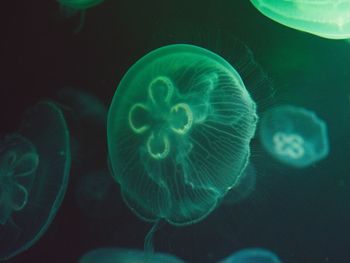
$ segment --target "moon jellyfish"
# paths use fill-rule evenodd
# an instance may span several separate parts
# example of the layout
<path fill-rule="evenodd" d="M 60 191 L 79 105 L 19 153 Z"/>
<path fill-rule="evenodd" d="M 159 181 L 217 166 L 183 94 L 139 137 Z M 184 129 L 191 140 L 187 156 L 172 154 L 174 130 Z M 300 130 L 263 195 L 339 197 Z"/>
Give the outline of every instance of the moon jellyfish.
<path fill-rule="evenodd" d="M 70 17 L 74 16 L 78 13 L 80 13 L 80 22 L 76 29 L 75 28 L 75 33 L 79 32 L 82 27 L 84 23 L 85 17 L 85 10 L 95 6 L 103 2 L 105 0 L 57 0 L 60 6 L 61 11 L 64 15 L 66 17 Z"/>
<path fill-rule="evenodd" d="M 0 260 L 6 260 L 18 254 L 31 247 L 45 232 L 52 221 L 63 199 L 67 185 L 70 166 L 69 133 L 62 112 L 52 102 L 41 102 L 26 112 L 18 133 L 7 135 L 0 143 Z"/>
<path fill-rule="evenodd" d="M 97 219 L 106 218 L 110 218 L 116 216 L 120 210 L 119 206 L 120 194 L 119 190 L 112 177 L 107 170 L 96 170 L 83 175 L 79 178 L 75 194 L 77 203 L 80 209 L 87 217 Z"/>
<path fill-rule="evenodd" d="M 279 23 L 292 28 L 303 31 L 320 36 L 321 37 L 332 39 L 343 39 L 350 38 L 350 0 L 251 0 L 252 4 L 263 14 L 273 20 Z"/>
<path fill-rule="evenodd" d="M 105 105 L 95 96 L 85 91 L 68 87 L 66 87 L 59 90 L 58 94 L 57 94 L 60 102 L 61 102 L 71 110 L 78 120 L 86 122 L 93 125 L 104 126 L 106 125 L 107 109 Z"/>
<path fill-rule="evenodd" d="M 127 72 L 121 81 L 116 91 L 108 114 L 107 133 L 110 164 L 116 181 L 120 184 L 123 198 L 131 210 L 142 219 L 153 222 L 163 219 L 172 225 L 186 225 L 194 223 L 206 217 L 216 206 L 219 199 L 236 183 L 247 165 L 250 154 L 249 143 L 255 131 L 257 121 L 256 106 L 235 69 L 225 60 L 213 52 L 197 46 L 182 44 L 176 44 L 162 47 L 151 52 L 135 63 Z"/>
<path fill-rule="evenodd" d="M 142 263 L 183 263 L 185 262 L 172 255 L 168 254 L 160 253 L 156 253 L 150 254 L 143 251 L 130 249 L 105 248 L 100 248 L 91 251 L 82 256 L 78 263 L 129 263 L 133 262 Z"/>
<path fill-rule="evenodd" d="M 241 202 L 248 198 L 255 189 L 256 183 L 256 171 L 253 165 L 252 164 L 248 164 L 244 172 L 240 177 L 236 185 L 231 189 L 228 192 L 225 196 L 223 200 L 223 204 L 226 205 L 233 205 Z"/>
<path fill-rule="evenodd" d="M 324 158 L 328 155 L 329 149 L 327 130 L 327 127 L 324 121 L 319 118 L 314 112 L 303 108 L 287 105 L 283 105 L 271 109 L 264 113 L 260 123 L 260 138 L 263 146 L 272 156 L 281 162 L 294 167 L 299 168 L 306 167 Z"/>
<path fill-rule="evenodd" d="M 249 249 L 244 249 L 232 254 L 232 255 L 218 262 L 219 263 L 282 263 L 278 256 L 276 255 L 272 252 L 265 249 L 259 248 L 247 248 Z"/>

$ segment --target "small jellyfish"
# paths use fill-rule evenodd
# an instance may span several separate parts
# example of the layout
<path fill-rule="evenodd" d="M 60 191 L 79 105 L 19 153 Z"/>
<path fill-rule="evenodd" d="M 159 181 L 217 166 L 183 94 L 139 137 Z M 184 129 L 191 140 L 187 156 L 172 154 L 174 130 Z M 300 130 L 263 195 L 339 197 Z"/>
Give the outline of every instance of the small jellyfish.
<path fill-rule="evenodd" d="M 303 108 L 287 105 L 283 105 L 271 109 L 265 112 L 261 119 L 259 133 L 262 144 L 267 151 L 275 158 L 281 162 L 297 168 L 304 168 L 324 158 L 328 155 L 329 149 L 327 129 L 325 122 L 318 117 L 314 112 Z"/>
<path fill-rule="evenodd" d="M 273 20 L 286 26 L 320 36 L 321 37 L 332 39 L 345 39 L 350 37 L 350 0 L 251 0 L 252 4 L 263 14 Z"/>
<path fill-rule="evenodd" d="M 282 262 L 277 255 L 270 251 L 265 249 L 259 248 L 247 248 L 249 249 L 244 249 L 234 253 L 228 257 L 218 262 L 219 263 L 282 263 Z"/>
<path fill-rule="evenodd" d="M 129 263 L 133 262 L 142 263 L 185 263 L 185 262 L 172 255 L 163 253 L 154 253 L 150 254 L 143 251 L 131 249 L 106 248 L 99 248 L 94 250 L 90 251 L 83 255 L 79 261 L 79 263 Z"/>
<path fill-rule="evenodd" d="M 235 186 L 228 191 L 223 200 L 223 204 L 226 205 L 230 206 L 241 202 L 248 198 L 252 193 L 255 189 L 256 183 L 256 171 L 253 164 L 249 163 L 246 168 L 244 172 L 240 177 L 239 180 Z"/>
<path fill-rule="evenodd" d="M 83 121 L 95 126 L 106 126 L 107 112 L 107 107 L 97 97 L 90 93 L 85 91 L 68 87 L 66 87 L 59 90 L 57 94 L 59 101 L 65 106 L 72 111 L 75 116 L 79 121 Z"/>
<path fill-rule="evenodd" d="M 108 113 L 107 128 L 108 146 L 111 170 L 121 188 L 123 199 L 132 211 L 143 220 L 155 222 L 161 219 L 171 224 L 180 226 L 194 223 L 206 217 L 216 207 L 218 202 L 237 182 L 248 162 L 250 154 L 250 141 L 255 132 L 257 120 L 256 106 L 236 70 L 224 59 L 211 51 L 194 45 L 177 44 L 162 47 L 153 51 L 142 58 L 131 67 L 121 81 L 116 91 Z"/>
<path fill-rule="evenodd" d="M 119 190 L 112 177 L 107 170 L 100 170 L 92 171 L 86 174 L 84 174 L 79 178 L 75 194 L 77 203 L 80 209 L 87 217 L 95 219 L 108 218 L 114 217 L 119 214 L 120 209 L 119 204 L 120 194 Z"/>
<path fill-rule="evenodd" d="M 21 125 L 17 133 L 6 136 L 0 143 L 0 260 L 6 260 L 28 249 L 38 241 L 48 228 L 61 204 L 67 187 L 70 165 L 69 133 L 62 113 L 56 105 L 50 102 L 41 102 L 26 112 Z"/>
<path fill-rule="evenodd" d="M 80 13 L 80 22 L 78 26 L 75 30 L 75 33 L 79 32 L 82 27 L 84 23 L 85 17 L 85 13 L 86 9 L 88 9 L 97 5 L 103 2 L 105 0 L 57 0 L 60 6 L 61 11 L 65 17 L 70 17 L 74 16 L 78 13 Z"/>

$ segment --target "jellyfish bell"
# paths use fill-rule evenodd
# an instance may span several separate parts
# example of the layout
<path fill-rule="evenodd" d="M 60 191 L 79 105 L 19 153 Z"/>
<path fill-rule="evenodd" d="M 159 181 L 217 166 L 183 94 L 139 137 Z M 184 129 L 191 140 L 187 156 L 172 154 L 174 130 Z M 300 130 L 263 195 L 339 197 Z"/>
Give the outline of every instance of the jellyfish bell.
<path fill-rule="evenodd" d="M 75 33 L 78 33 L 81 29 L 84 23 L 86 10 L 102 3 L 105 0 L 57 0 L 60 6 L 60 10 L 63 15 L 68 18 L 80 14 L 80 21 L 76 29 L 75 28 Z"/>
<path fill-rule="evenodd" d="M 223 202 L 222 200 L 223 205 L 229 206 L 234 205 L 243 201 L 249 197 L 255 189 L 256 183 L 256 176 L 257 176 L 255 168 L 253 164 L 249 163 L 246 168 L 242 175 L 240 177 L 238 181 L 227 193 L 223 198 Z"/>
<path fill-rule="evenodd" d="M 70 165 L 69 134 L 65 120 L 61 111 L 53 102 L 40 102 L 25 113 L 21 126 L 16 134 L 7 136 L 0 148 L 5 150 L 0 151 L 1 168 L 0 185 L 1 190 L 0 199 L 0 241 L 0 260 L 7 260 L 28 249 L 38 241 L 48 228 L 62 202 L 67 187 Z"/>
<path fill-rule="evenodd" d="M 311 165 L 323 159 L 328 155 L 329 147 L 327 127 L 326 123 L 322 120 L 313 112 L 304 108 L 287 105 L 274 107 L 264 113 L 261 119 L 259 127 L 259 132 L 260 140 L 265 150 L 276 159 L 283 163 L 296 168 L 303 168 Z"/>
<path fill-rule="evenodd" d="M 107 132 L 109 156 L 114 177 L 120 185 L 124 201 L 135 214 L 144 220 L 153 222 L 162 219 L 173 225 L 188 225 L 202 220 L 216 207 L 218 199 L 222 197 L 227 190 L 234 185 L 246 166 L 250 155 L 249 143 L 255 131 L 257 119 L 256 106 L 246 89 L 238 73 L 225 59 L 210 51 L 194 45 L 178 44 L 167 46 L 154 50 L 142 58 L 130 68 L 121 81 L 113 98 L 109 112 Z M 139 118 L 140 114 L 148 118 Z"/>
<path fill-rule="evenodd" d="M 119 190 L 112 177 L 107 170 L 103 169 L 99 169 L 101 170 L 91 171 L 81 175 L 78 180 L 77 186 L 75 190 L 75 195 L 78 206 L 84 215 L 92 219 L 101 219 L 112 218 L 117 216 L 120 210 L 120 194 Z"/>
<path fill-rule="evenodd" d="M 163 253 L 159 253 L 149 254 L 139 250 L 133 249 L 106 248 L 99 248 L 90 251 L 85 254 L 80 258 L 79 263 L 129 263 L 133 262 L 142 263 L 186 263 L 178 258 L 172 255 Z"/>
<path fill-rule="evenodd" d="M 326 38 L 333 39 L 346 39 L 350 37 L 350 2 L 347 0 L 310 0 L 306 1 L 294 0 L 251 0 L 252 4 L 264 15 L 277 22 L 284 25 L 298 30 L 303 31 Z"/>
<path fill-rule="evenodd" d="M 226 258 L 218 262 L 219 263 L 282 263 L 282 262 L 276 254 L 266 249 L 258 248 L 247 248 L 234 253 Z"/>

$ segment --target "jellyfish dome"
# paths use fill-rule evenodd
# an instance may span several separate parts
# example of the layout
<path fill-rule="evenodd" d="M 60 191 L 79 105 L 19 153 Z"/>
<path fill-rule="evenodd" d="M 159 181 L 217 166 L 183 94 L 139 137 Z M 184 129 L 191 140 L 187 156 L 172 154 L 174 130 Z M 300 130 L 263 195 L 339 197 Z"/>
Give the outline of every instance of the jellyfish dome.
<path fill-rule="evenodd" d="M 172 255 L 163 253 L 147 253 L 143 251 L 132 249 L 105 248 L 99 248 L 88 252 L 84 255 L 82 257 L 79 261 L 79 263 L 129 263 L 133 262 L 142 263 L 183 263 L 185 262 Z"/>
<path fill-rule="evenodd" d="M 108 113 L 107 128 L 108 147 L 111 169 L 116 180 L 120 185 L 124 200 L 133 212 L 141 218 L 148 221 L 163 219 L 174 225 L 184 225 L 196 222 L 207 216 L 216 206 L 218 200 L 235 184 L 247 165 L 250 154 L 249 143 L 255 132 L 257 119 L 256 106 L 246 89 L 238 73 L 227 61 L 213 52 L 197 46 L 180 44 L 161 47 L 151 52 L 135 63 L 127 72 L 121 81 L 116 91 Z"/>
<path fill-rule="evenodd" d="M 303 108 L 287 105 L 283 105 L 271 109 L 264 113 L 261 119 L 259 133 L 262 145 L 271 155 L 279 161 L 288 165 L 298 168 L 304 168 L 324 158 L 328 155 L 329 149 L 327 129 L 326 123 L 322 120 L 313 112 Z"/>
<path fill-rule="evenodd" d="M 26 112 L 18 133 L 7 135 L 0 143 L 0 260 L 6 260 L 18 254 L 31 247 L 45 232 L 55 216 L 57 211 L 61 204 L 66 190 L 70 166 L 69 135 L 65 120 L 59 108 L 50 102 L 41 102 Z"/>
<path fill-rule="evenodd" d="M 268 250 L 260 248 L 247 248 L 249 249 L 244 249 L 234 253 L 230 256 L 218 262 L 219 263 L 282 263 L 278 256 L 272 252 Z"/>
<path fill-rule="evenodd" d="M 74 10 L 84 10 L 90 8 L 99 4 L 103 2 L 105 0 L 58 0 L 59 4 L 67 8 L 70 8 Z"/>
<path fill-rule="evenodd" d="M 251 0 L 252 4 L 264 15 L 277 22 L 286 26 L 313 34 L 326 38 L 333 39 L 343 39 L 350 38 L 350 0 Z"/>

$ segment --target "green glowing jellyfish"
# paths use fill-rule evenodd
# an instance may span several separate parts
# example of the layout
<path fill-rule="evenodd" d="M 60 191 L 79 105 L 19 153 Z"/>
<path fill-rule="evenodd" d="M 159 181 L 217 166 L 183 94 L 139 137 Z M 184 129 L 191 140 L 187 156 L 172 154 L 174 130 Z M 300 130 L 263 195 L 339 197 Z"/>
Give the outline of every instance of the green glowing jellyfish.
<path fill-rule="evenodd" d="M 239 179 L 236 185 L 231 189 L 228 192 L 225 196 L 223 200 L 223 204 L 226 205 L 233 205 L 241 202 L 248 198 L 252 193 L 255 189 L 256 183 L 256 171 L 253 164 L 249 163 L 241 177 Z"/>
<path fill-rule="evenodd" d="M 61 11 L 65 17 L 70 17 L 74 16 L 79 13 L 80 13 L 80 21 L 77 27 L 74 32 L 77 33 L 80 31 L 84 23 L 85 17 L 85 10 L 93 7 L 103 2 L 105 0 L 57 0 L 60 6 Z"/>
<path fill-rule="evenodd" d="M 163 253 L 156 253 L 150 254 L 143 251 L 131 249 L 106 248 L 100 248 L 90 251 L 81 257 L 78 263 L 130 263 L 134 262 L 141 263 L 183 263 L 185 262 L 172 255 Z"/>
<path fill-rule="evenodd" d="M 162 219 L 174 225 L 182 225 L 191 224 L 205 218 L 216 206 L 218 201 L 231 188 L 235 185 L 245 168 L 250 156 L 249 143 L 255 131 L 257 121 L 256 106 L 235 69 L 225 60 L 213 52 L 197 46 L 180 44 L 161 47 L 151 52 L 142 58 L 131 67 L 121 81 L 116 91 L 108 113 L 107 128 L 108 147 L 111 169 L 116 180 L 120 185 L 124 201 L 136 215 L 145 220 L 153 222 Z"/>
<path fill-rule="evenodd" d="M 244 249 L 234 253 L 230 256 L 218 262 L 219 263 L 282 263 L 278 256 L 274 253 L 268 250 L 260 248 L 247 248 L 249 249 Z"/>
<path fill-rule="evenodd" d="M 287 105 L 283 105 L 271 109 L 264 113 L 260 123 L 260 138 L 263 146 L 273 157 L 282 162 L 291 166 L 298 168 L 306 167 L 324 158 L 328 155 L 329 149 L 327 130 L 326 124 L 313 112 L 303 108 Z"/>
<path fill-rule="evenodd" d="M 263 14 L 273 20 L 286 26 L 320 36 L 325 38 L 336 39 L 343 39 L 350 38 L 350 0 L 251 0 L 252 4 Z"/>
<path fill-rule="evenodd" d="M 18 254 L 31 247 L 45 232 L 52 221 L 63 199 L 67 186 L 70 164 L 69 135 L 65 120 L 59 108 L 50 102 L 41 102 L 26 112 L 18 133 L 6 136 L 0 143 L 0 260 L 6 260 Z"/>

